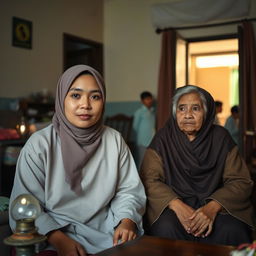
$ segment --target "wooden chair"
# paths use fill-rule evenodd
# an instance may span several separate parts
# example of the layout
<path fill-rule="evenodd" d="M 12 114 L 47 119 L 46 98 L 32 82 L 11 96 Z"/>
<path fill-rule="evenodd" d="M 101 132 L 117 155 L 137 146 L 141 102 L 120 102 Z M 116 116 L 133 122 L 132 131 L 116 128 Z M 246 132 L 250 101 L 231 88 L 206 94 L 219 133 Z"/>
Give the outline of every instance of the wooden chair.
<path fill-rule="evenodd" d="M 128 145 L 131 143 L 131 134 L 132 128 L 133 116 L 129 116 L 122 114 L 116 114 L 118 115 L 110 116 L 106 117 L 105 121 L 105 125 L 109 126 L 120 132 L 124 139 Z"/>

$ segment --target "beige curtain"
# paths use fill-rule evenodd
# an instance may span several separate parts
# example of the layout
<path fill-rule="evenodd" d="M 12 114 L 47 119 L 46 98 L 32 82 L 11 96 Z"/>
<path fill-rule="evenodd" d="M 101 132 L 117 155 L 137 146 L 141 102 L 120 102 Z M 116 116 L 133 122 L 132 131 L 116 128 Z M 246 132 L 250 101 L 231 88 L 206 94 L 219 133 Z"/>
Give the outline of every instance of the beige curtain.
<path fill-rule="evenodd" d="M 176 60 L 176 38 L 177 38 L 175 30 L 170 30 L 162 32 L 162 41 L 161 56 L 159 74 L 158 86 L 157 105 L 157 129 L 161 129 L 169 117 L 170 113 L 170 105 L 172 96 L 176 86 L 175 70 Z"/>

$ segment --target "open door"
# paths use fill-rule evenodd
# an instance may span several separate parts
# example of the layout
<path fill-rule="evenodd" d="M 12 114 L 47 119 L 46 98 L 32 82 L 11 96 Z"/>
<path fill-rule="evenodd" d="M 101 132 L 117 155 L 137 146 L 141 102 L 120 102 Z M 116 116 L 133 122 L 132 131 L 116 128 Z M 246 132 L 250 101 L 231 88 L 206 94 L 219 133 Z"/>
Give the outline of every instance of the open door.
<path fill-rule="evenodd" d="M 91 66 L 101 73 L 103 76 L 103 45 L 100 43 L 90 40 L 71 35 L 64 33 L 63 36 L 63 69 L 64 71 L 68 68 L 74 65 L 79 64 L 83 64 Z"/>

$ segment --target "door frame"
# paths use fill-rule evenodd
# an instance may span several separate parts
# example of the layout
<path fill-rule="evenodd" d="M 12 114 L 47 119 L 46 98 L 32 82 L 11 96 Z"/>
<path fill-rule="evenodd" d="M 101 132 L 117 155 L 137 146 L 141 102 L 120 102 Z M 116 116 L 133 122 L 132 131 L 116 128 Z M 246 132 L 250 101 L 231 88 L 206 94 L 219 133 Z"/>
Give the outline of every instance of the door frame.
<path fill-rule="evenodd" d="M 182 39 L 186 41 L 187 43 L 187 59 L 188 61 L 189 51 L 188 53 L 189 45 L 190 43 L 199 42 L 204 42 L 218 40 L 237 39 L 238 41 L 238 52 L 239 60 L 240 60 L 242 54 L 243 54 L 241 50 L 242 49 L 240 37 L 241 37 L 241 33 L 239 30 L 237 33 L 220 35 L 208 36 L 203 37 L 187 38 L 182 37 Z M 243 83 L 243 74 L 241 66 L 241 62 L 239 61 L 238 74 L 239 72 L 239 105 L 240 111 L 239 116 L 240 114 L 240 120 L 243 120 L 243 111 L 245 102 L 244 101 L 244 97 L 243 86 L 242 81 Z M 243 142 L 244 127 L 243 122 L 239 122 L 240 136 L 240 144 L 242 145 L 240 151 L 241 149 L 241 154 L 245 157 L 244 147 Z M 188 79 L 189 73 L 189 65 L 187 60 L 186 73 L 186 79 Z"/>
<path fill-rule="evenodd" d="M 68 46 L 70 42 L 71 42 L 88 45 L 95 50 L 93 54 L 94 54 L 95 61 L 97 61 L 97 69 L 102 76 L 103 76 L 104 69 L 103 66 L 103 44 L 98 42 L 80 37 L 66 33 L 63 33 L 63 71 L 65 71 L 67 67 L 68 59 L 67 53 L 68 53 L 69 46 Z M 92 64 L 88 64 L 93 66 L 95 66 Z"/>

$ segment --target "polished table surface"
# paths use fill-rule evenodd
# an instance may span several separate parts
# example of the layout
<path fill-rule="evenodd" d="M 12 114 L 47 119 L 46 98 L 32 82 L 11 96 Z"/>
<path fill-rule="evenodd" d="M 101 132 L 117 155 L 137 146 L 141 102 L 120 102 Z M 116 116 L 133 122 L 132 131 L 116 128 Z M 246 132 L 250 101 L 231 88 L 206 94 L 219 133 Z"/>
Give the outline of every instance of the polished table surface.
<path fill-rule="evenodd" d="M 177 256 L 229 256 L 231 251 L 235 248 L 231 246 L 211 245 L 194 242 L 173 240 L 168 239 L 149 236 L 143 236 L 135 240 L 117 246 L 103 251 L 94 255 L 97 256 L 158 256 L 170 255 Z"/>

